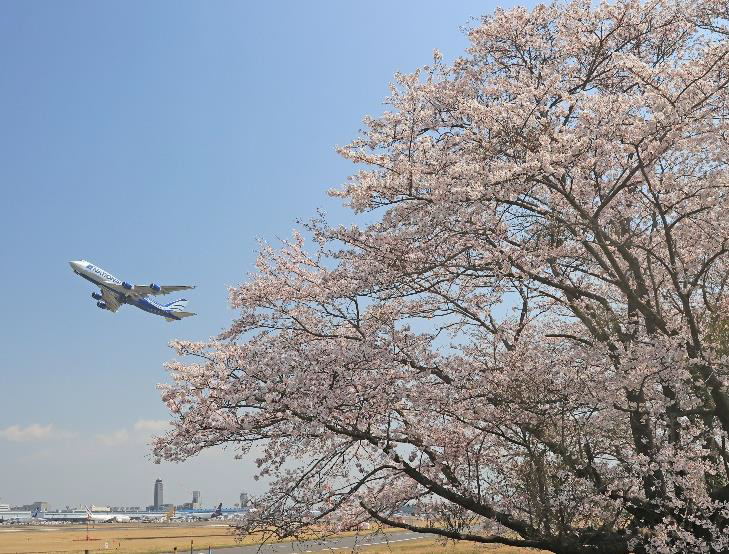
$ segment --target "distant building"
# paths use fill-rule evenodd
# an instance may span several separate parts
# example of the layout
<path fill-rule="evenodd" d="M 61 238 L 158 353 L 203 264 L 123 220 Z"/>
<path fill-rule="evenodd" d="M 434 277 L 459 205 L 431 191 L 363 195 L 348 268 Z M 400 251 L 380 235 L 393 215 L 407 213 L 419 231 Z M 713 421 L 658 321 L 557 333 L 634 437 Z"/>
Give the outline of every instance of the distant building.
<path fill-rule="evenodd" d="M 200 491 L 193 491 L 192 494 L 192 503 L 195 504 L 201 504 L 201 496 Z"/>
<path fill-rule="evenodd" d="M 163 485 L 162 480 L 158 478 L 155 482 L 154 487 L 154 500 L 153 504 L 156 509 L 160 509 L 163 504 Z"/>
<path fill-rule="evenodd" d="M 240 492 L 240 508 L 244 508 L 248 506 L 249 502 L 248 494 L 244 492 Z"/>

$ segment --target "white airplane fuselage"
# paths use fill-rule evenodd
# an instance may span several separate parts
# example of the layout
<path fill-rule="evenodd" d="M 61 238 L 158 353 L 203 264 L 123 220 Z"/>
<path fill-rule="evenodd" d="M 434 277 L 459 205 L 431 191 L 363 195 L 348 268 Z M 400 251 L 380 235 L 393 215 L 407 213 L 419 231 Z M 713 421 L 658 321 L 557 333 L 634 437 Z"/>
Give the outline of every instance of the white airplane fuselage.
<path fill-rule="evenodd" d="M 147 286 L 133 285 L 121 280 L 99 267 L 85 260 L 68 262 L 74 273 L 96 285 L 101 289 L 101 294 L 95 292 L 91 295 L 97 302 L 97 307 L 115 312 L 121 304 L 129 304 L 149 313 L 165 317 L 168 321 L 181 319 L 194 314 L 182 311 L 187 301 L 183 299 L 165 305 L 158 303 L 147 297 L 148 294 L 165 294 L 167 288 L 174 290 L 183 290 L 195 287 L 187 286 L 166 287 L 154 284 Z"/>
<path fill-rule="evenodd" d="M 90 521 L 106 523 L 123 523 L 131 521 L 131 517 L 127 515 L 117 514 L 96 514 L 88 512 L 87 515 L 87 519 Z"/>

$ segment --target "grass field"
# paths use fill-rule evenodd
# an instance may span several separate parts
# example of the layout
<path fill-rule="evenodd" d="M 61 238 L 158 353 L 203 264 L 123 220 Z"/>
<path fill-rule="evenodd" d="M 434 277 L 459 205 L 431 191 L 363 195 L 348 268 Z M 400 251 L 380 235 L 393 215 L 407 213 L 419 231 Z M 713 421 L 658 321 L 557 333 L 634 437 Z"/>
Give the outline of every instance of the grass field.
<path fill-rule="evenodd" d="M 194 553 L 206 552 L 208 547 L 216 548 L 238 545 L 227 525 L 213 526 L 176 525 L 172 526 L 161 526 L 141 525 L 137 526 L 106 524 L 91 529 L 89 535 L 92 540 L 86 541 L 86 528 L 76 526 L 55 528 L 48 526 L 8 528 L 0 527 L 0 554 L 81 553 L 85 551 L 124 554 L 138 554 L 170 552 L 176 547 L 180 554 L 190 553 L 191 543 Z M 365 548 L 359 551 L 372 554 L 536 554 L 536 550 L 526 550 L 507 547 L 483 546 L 467 543 L 443 545 L 429 539 Z M 254 543 L 256 539 L 252 538 L 245 543 Z"/>
<path fill-rule="evenodd" d="M 138 553 L 172 551 L 176 546 L 180 552 L 189 552 L 191 542 L 196 552 L 210 547 L 232 546 L 236 543 L 227 526 L 211 527 L 177 525 L 173 527 L 144 526 L 134 527 L 107 524 L 97 526 L 89 531 L 89 536 L 92 540 L 86 541 L 86 529 L 79 526 L 55 528 L 42 526 L 32 529 L 19 528 L 13 532 L 0 528 L 0 554 L 51 552 L 76 553 L 86 550 L 95 552 Z"/>

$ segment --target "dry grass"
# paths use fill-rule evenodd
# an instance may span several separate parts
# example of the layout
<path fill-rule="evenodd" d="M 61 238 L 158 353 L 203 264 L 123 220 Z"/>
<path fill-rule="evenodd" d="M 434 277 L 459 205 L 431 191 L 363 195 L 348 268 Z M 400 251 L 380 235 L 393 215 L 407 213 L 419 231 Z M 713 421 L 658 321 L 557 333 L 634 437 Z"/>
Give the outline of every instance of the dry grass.
<path fill-rule="evenodd" d="M 103 524 L 91 529 L 88 535 L 95 540 L 85 541 L 86 529 L 79 526 L 54 528 L 49 526 L 41 526 L 34 528 L 21 528 L 9 533 L 7 528 L 0 527 L 0 554 L 81 553 L 85 551 L 124 554 L 143 554 L 163 552 L 172 552 L 175 547 L 182 554 L 190 551 L 191 540 L 194 552 L 205 552 L 209 546 L 215 548 L 238 545 L 227 526 L 171 525 L 167 526 L 147 525 L 131 526 L 127 524 Z M 368 554 L 537 554 L 537 550 L 475 545 L 471 543 L 443 544 L 430 539 L 370 547 L 363 549 Z M 244 543 L 256 543 L 255 537 L 249 537 Z"/>
<path fill-rule="evenodd" d="M 170 551 L 177 547 L 180 552 L 188 552 L 192 543 L 195 550 L 200 551 L 209 547 L 235 546 L 236 543 L 227 526 L 221 527 L 184 526 L 180 525 L 165 527 L 152 526 L 128 527 L 121 528 L 112 524 L 106 524 L 90 530 L 89 535 L 93 540 L 85 541 L 86 534 L 85 527 L 61 528 L 57 530 L 42 527 L 32 530 L 23 529 L 16 532 L 8 532 L 4 529 L 0 529 L 0 554 L 59 553 L 78 553 L 87 550 L 94 552 L 113 552 L 121 554 L 135 554 Z"/>

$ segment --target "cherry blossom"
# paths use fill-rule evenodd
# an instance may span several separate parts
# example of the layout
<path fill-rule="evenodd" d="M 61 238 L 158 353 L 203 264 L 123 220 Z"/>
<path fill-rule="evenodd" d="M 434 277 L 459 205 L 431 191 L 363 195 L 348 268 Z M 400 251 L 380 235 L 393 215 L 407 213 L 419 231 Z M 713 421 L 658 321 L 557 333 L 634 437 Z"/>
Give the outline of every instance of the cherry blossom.
<path fill-rule="evenodd" d="M 449 66 L 436 50 L 431 63 L 412 74 L 397 74 L 383 115 L 366 119 L 364 132 L 339 152 L 359 167 L 345 185 L 330 193 L 349 205 L 358 224 L 335 226 L 318 216 L 278 247 L 262 244 L 255 274 L 229 292 L 237 317 L 223 334 L 208 342 L 174 341 L 179 358 L 168 364 L 170 379 L 160 390 L 174 420 L 172 430 L 154 442 L 156 458 L 180 462 L 213 445 L 227 445 L 239 455 L 256 452 L 258 475 L 269 487 L 240 531 L 263 529 L 273 537 L 341 530 L 371 520 L 457 540 L 535 547 L 558 553 L 726 552 L 729 548 L 729 290 L 729 7 L 725 0 L 625 0 L 609 3 L 578 1 L 494 11 L 469 30 L 469 50 Z M 395 516 L 406 505 L 414 505 L 420 517 L 409 522 Z"/>

